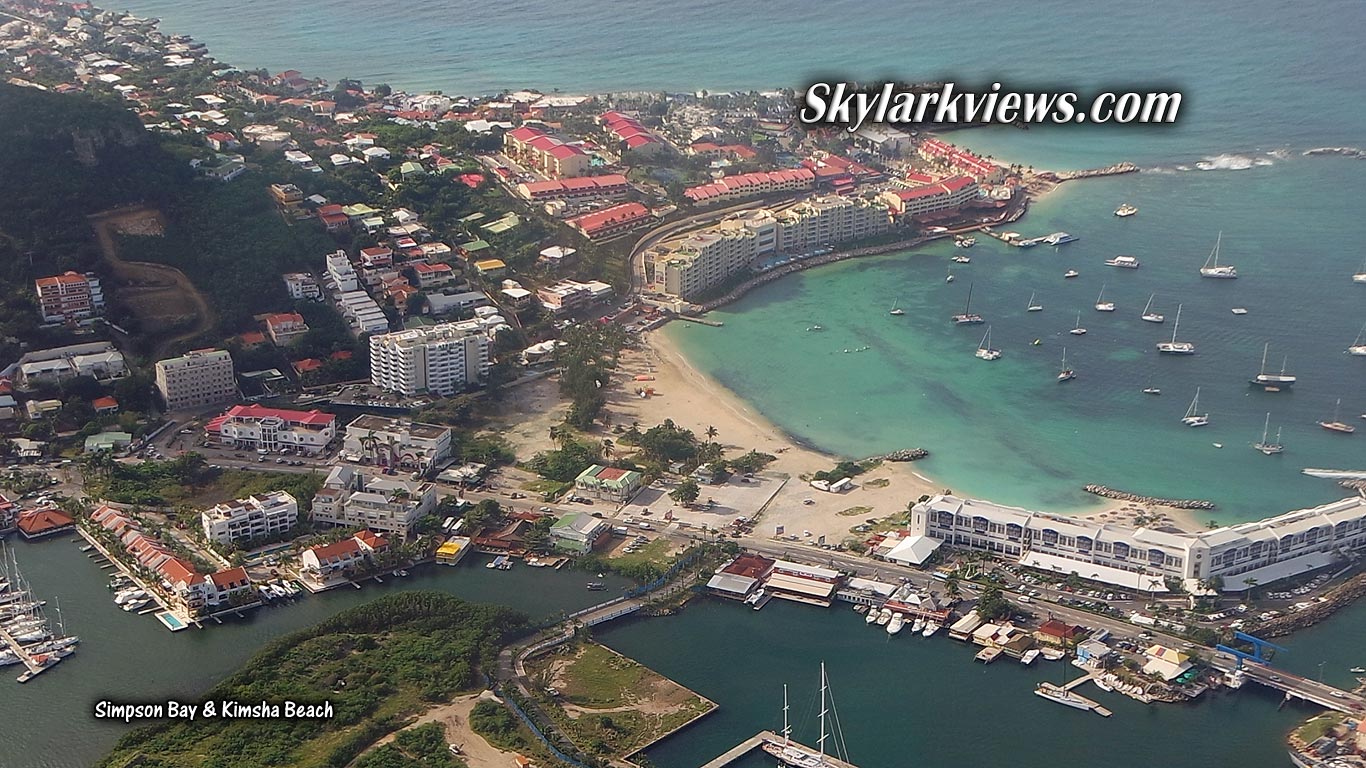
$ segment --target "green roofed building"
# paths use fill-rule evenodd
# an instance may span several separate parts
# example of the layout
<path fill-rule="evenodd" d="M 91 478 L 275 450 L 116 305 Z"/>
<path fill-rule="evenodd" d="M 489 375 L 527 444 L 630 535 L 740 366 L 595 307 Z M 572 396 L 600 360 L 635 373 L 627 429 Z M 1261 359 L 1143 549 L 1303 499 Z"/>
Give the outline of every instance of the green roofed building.
<path fill-rule="evenodd" d="M 575 486 L 577 490 L 600 499 L 609 499 L 623 504 L 630 499 L 640 488 L 643 476 L 638 472 L 594 464 L 582 472 L 575 480 Z"/>
<path fill-rule="evenodd" d="M 601 537 L 608 532 L 609 526 L 602 520 L 581 512 L 571 512 L 560 517 L 550 531 L 556 549 L 560 551 L 579 554 L 590 552 Z"/>
<path fill-rule="evenodd" d="M 88 453 L 103 451 L 112 451 L 124 448 L 131 444 L 133 437 L 130 433 L 119 431 L 97 433 L 86 438 L 84 444 L 84 450 Z"/>

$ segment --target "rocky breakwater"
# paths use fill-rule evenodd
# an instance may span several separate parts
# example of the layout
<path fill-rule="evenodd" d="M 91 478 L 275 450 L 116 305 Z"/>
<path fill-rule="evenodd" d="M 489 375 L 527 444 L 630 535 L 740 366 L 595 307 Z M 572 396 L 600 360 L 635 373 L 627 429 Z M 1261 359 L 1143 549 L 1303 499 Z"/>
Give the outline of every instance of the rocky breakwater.
<path fill-rule="evenodd" d="M 870 457 L 869 461 L 907 462 L 920 460 L 929 456 L 929 450 L 921 448 L 910 448 L 895 451 L 880 456 Z"/>
<path fill-rule="evenodd" d="M 1106 498 L 1137 503 L 1154 506 L 1161 506 L 1175 509 L 1198 510 L 1212 510 L 1216 507 L 1213 502 L 1205 500 L 1181 499 L 1167 499 L 1142 495 L 1110 488 L 1106 486 L 1097 484 L 1089 484 L 1082 487 L 1084 491 Z"/>
<path fill-rule="evenodd" d="M 1072 171 L 1062 171 L 1039 174 L 1045 178 L 1051 176 L 1052 180 L 1060 182 L 1070 180 L 1132 173 L 1140 170 L 1139 166 L 1130 162 L 1121 162 L 1107 167 Z"/>
<path fill-rule="evenodd" d="M 1366 593 L 1366 574 L 1358 574 L 1322 596 L 1320 600 L 1301 610 L 1271 619 L 1251 631 L 1254 635 L 1266 638 L 1284 636 L 1316 624 L 1328 618 Z"/>

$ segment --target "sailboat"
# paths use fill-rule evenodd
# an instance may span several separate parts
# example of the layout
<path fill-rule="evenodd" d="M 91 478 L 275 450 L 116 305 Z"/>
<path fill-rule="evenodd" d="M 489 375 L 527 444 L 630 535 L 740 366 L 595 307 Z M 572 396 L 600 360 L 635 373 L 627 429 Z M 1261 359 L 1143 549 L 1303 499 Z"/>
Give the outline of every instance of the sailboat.
<path fill-rule="evenodd" d="M 1031 292 L 1031 296 L 1027 308 L 1027 312 L 1037 312 L 1043 310 L 1043 305 L 1035 303 L 1035 292 Z"/>
<path fill-rule="evenodd" d="M 1178 342 L 1176 338 L 1179 327 L 1179 321 L 1183 305 L 1179 304 L 1178 311 L 1174 325 L 1171 341 L 1158 343 L 1156 347 L 1160 354 L 1172 354 L 1187 355 L 1195 353 L 1195 347 L 1194 343 L 1182 341 Z"/>
<path fill-rule="evenodd" d="M 1275 392 L 1290 388 L 1297 380 L 1297 376 L 1285 373 L 1285 360 L 1279 374 L 1266 374 L 1266 364 L 1269 342 L 1264 345 L 1264 350 L 1260 373 L 1250 380 L 1251 385 L 1264 387 L 1266 391 Z"/>
<path fill-rule="evenodd" d="M 1057 376 L 1057 380 L 1059 383 L 1069 381 L 1075 378 L 1076 374 L 1072 369 L 1068 367 L 1066 357 L 1066 349 L 1064 346 L 1062 356 L 1062 362 L 1061 369 Z"/>
<path fill-rule="evenodd" d="M 1064 278 L 1068 279 L 1077 277 L 1080 273 L 1073 269 L 1068 269 L 1064 274 Z"/>
<path fill-rule="evenodd" d="M 1352 278 L 1355 283 L 1366 284 L 1366 259 L 1364 259 L 1360 272 L 1354 274 Z"/>
<path fill-rule="evenodd" d="M 978 348 L 975 353 L 975 357 L 988 361 L 993 361 L 999 359 L 1002 354 L 1001 350 L 992 348 L 990 343 L 991 329 L 989 325 L 988 328 Z"/>
<path fill-rule="evenodd" d="M 791 740 L 788 713 L 787 689 L 784 685 L 784 724 L 781 741 L 765 740 L 761 747 L 765 752 L 778 759 L 780 763 L 791 768 L 826 768 L 831 765 L 826 761 L 825 742 L 832 734 L 827 734 L 827 716 L 831 708 L 827 705 L 828 683 L 824 662 L 821 666 L 820 709 L 819 713 L 820 735 L 817 744 L 817 751 L 812 751 Z M 842 738 L 835 733 L 837 749 L 842 742 Z M 836 714 L 835 723 L 838 729 L 838 718 Z"/>
<path fill-rule="evenodd" d="M 1336 403 L 1332 421 L 1318 421 L 1318 425 L 1327 430 L 1343 434 L 1351 434 L 1355 432 L 1355 427 L 1339 421 L 1339 414 L 1341 399 L 1339 398 Z"/>
<path fill-rule="evenodd" d="M 1103 284 L 1095 304 L 1096 311 L 1105 312 L 1111 312 L 1115 311 L 1115 304 L 1112 302 L 1108 302 L 1104 301 L 1103 296 L 1106 285 Z"/>
<path fill-rule="evenodd" d="M 1213 250 L 1200 270 L 1200 275 L 1205 278 L 1220 279 L 1233 279 L 1238 277 L 1235 266 L 1230 265 L 1219 265 L 1218 260 L 1222 236 L 1221 231 L 1217 238 Z"/>
<path fill-rule="evenodd" d="M 950 269 L 946 277 L 945 282 L 950 283 L 954 281 L 955 277 Z"/>
<path fill-rule="evenodd" d="M 1152 323 L 1164 323 L 1165 317 L 1163 314 L 1151 312 L 1151 306 L 1156 294 L 1151 294 L 1141 316 L 1141 320 Z"/>
<path fill-rule="evenodd" d="M 970 284 L 969 290 L 963 313 L 956 314 L 952 318 L 954 323 L 959 325 L 968 324 L 982 324 L 984 320 L 981 315 L 969 312 L 973 289 L 973 285 Z"/>
<path fill-rule="evenodd" d="M 1088 330 L 1080 325 L 1080 311 L 1078 311 L 1076 323 L 1075 327 L 1069 331 L 1070 334 L 1075 335 L 1085 335 Z"/>
<path fill-rule="evenodd" d="M 1275 455 L 1283 452 L 1284 447 L 1281 443 L 1281 430 L 1278 426 L 1278 432 L 1275 442 L 1268 442 L 1269 422 L 1269 413 L 1268 411 L 1264 424 L 1264 430 L 1261 440 L 1253 445 L 1255 449 L 1266 455 Z"/>
<path fill-rule="evenodd" d="M 890 315 L 895 316 L 901 316 L 905 314 L 905 311 L 898 306 L 899 300 L 895 300 L 893 306 L 889 312 Z"/>
<path fill-rule="evenodd" d="M 1198 404 L 1200 388 L 1198 387 L 1194 398 L 1185 415 L 1181 420 L 1183 424 L 1189 427 L 1196 427 L 1208 425 L 1209 421 L 1208 414 L 1204 414 L 1198 413 Z"/>
<path fill-rule="evenodd" d="M 1363 335 L 1366 335 L 1366 325 L 1363 325 L 1352 345 L 1347 350 L 1347 354 L 1355 356 L 1366 356 L 1366 344 L 1363 343 Z"/>

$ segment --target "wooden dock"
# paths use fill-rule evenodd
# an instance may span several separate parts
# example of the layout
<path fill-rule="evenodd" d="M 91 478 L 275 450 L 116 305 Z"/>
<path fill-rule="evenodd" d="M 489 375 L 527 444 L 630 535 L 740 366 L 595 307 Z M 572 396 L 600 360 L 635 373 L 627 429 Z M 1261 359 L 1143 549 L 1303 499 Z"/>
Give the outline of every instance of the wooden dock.
<path fill-rule="evenodd" d="M 765 742 L 781 743 L 782 737 L 771 731 L 764 730 L 714 759 L 704 764 L 701 768 L 721 768 L 737 761 L 754 750 L 761 747 Z M 852 764 L 830 755 L 825 755 L 824 764 L 830 768 L 858 768 Z M 798 748 L 815 753 L 816 750 L 789 739 L 790 744 Z"/>

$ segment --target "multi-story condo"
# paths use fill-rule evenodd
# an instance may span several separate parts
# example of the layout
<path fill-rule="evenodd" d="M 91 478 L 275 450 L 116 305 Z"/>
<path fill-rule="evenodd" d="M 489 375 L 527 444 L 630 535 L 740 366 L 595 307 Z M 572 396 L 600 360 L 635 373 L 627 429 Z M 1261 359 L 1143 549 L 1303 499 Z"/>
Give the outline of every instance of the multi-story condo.
<path fill-rule="evenodd" d="M 320 287 L 312 275 L 308 273 L 287 273 L 282 276 L 291 299 L 298 301 L 303 300 L 320 300 L 323 294 Z"/>
<path fill-rule="evenodd" d="M 64 274 L 36 279 L 35 286 L 43 322 L 48 323 L 74 322 L 101 315 L 105 304 L 100 281 L 94 274 L 88 273 L 83 275 L 69 270 Z"/>
<path fill-rule="evenodd" d="M 810 198 L 775 214 L 776 224 L 776 249 L 785 253 L 802 253 L 820 247 L 879 234 L 890 229 L 891 221 L 888 205 L 883 200 L 833 195 L 827 195 Z"/>
<path fill-rule="evenodd" d="M 542 287 L 537 290 L 537 297 L 544 308 L 558 315 L 568 313 L 610 299 L 614 293 L 611 286 L 600 281 L 579 282 L 572 280 L 563 280 L 551 285 Z"/>
<path fill-rule="evenodd" d="M 362 527 L 407 538 L 417 521 L 434 510 L 436 503 L 435 485 L 427 482 L 416 482 L 369 474 L 350 466 L 338 466 L 333 469 L 314 498 L 311 517 L 317 522 L 340 526 Z"/>
<path fill-rule="evenodd" d="M 356 272 L 345 251 L 339 250 L 326 256 L 326 268 L 339 293 L 353 292 L 359 289 L 359 283 Z"/>
<path fill-rule="evenodd" d="M 722 225 L 695 233 L 676 243 L 662 262 L 656 257 L 656 275 L 662 277 L 663 291 L 687 299 L 691 299 L 747 269 L 758 255 L 758 236 L 753 230 L 741 224 L 736 227 L 736 222 L 726 222 Z"/>
<path fill-rule="evenodd" d="M 938 139 L 927 138 L 922 141 L 919 150 L 920 156 L 928 161 L 941 163 L 980 182 L 987 183 L 997 183 L 1005 177 L 1005 168 L 970 152 Z"/>
<path fill-rule="evenodd" d="M 155 384 L 170 411 L 222 403 L 236 398 L 238 394 L 232 358 L 226 350 L 204 349 L 189 352 L 180 357 L 162 360 L 155 363 Z"/>
<path fill-rule="evenodd" d="M 255 495 L 242 499 L 222 503 L 201 512 L 201 522 L 205 538 L 214 544 L 225 545 L 245 542 L 285 533 L 294 527 L 298 520 L 298 504 L 296 499 L 286 491 L 280 490 L 269 493 Z"/>
<path fill-rule="evenodd" d="M 1239 591 L 1319 569 L 1366 547 L 1366 497 L 1358 496 L 1257 521 L 1190 534 L 1124 526 L 1040 513 L 947 495 L 937 495 L 911 508 L 910 532 L 953 546 L 992 552 L 1018 561 L 1022 565 L 1150 592 L 1166 591 L 1165 579 L 1208 581 L 1217 578 L 1225 591 Z"/>
<path fill-rule="evenodd" d="M 228 446 L 245 449 L 262 449 L 272 451 L 287 449 L 310 455 L 323 451 L 336 435 L 336 415 L 317 411 L 301 411 L 278 409 L 249 404 L 235 406 L 207 423 L 205 432 Z"/>
<path fill-rule="evenodd" d="M 697 206 L 706 206 L 761 195 L 814 189 L 815 183 L 815 174 L 811 169 L 803 167 L 767 172 L 759 172 L 726 176 L 714 182 L 687 188 L 684 192 L 685 197 Z"/>
<path fill-rule="evenodd" d="M 450 396 L 481 383 L 487 374 L 490 366 L 490 340 L 483 325 L 478 320 L 443 324 L 372 336 L 370 340 L 371 364 L 371 384 L 379 388 L 408 395 L 427 393 Z"/>
<path fill-rule="evenodd" d="M 906 189 L 891 190 L 883 193 L 882 198 L 897 216 L 915 217 L 958 208 L 979 197 L 979 185 L 969 176 L 958 176 L 939 182 L 926 184 Z"/>
<path fill-rule="evenodd" d="M 584 175 L 589 171 L 591 158 L 584 150 L 547 134 L 538 128 L 530 126 L 522 126 L 504 134 L 504 149 L 511 156 L 553 177 L 564 178 Z"/>
<path fill-rule="evenodd" d="M 451 428 L 441 426 L 366 414 L 358 417 L 347 426 L 343 448 L 345 457 L 383 467 L 401 467 L 426 471 L 451 455 Z"/>

